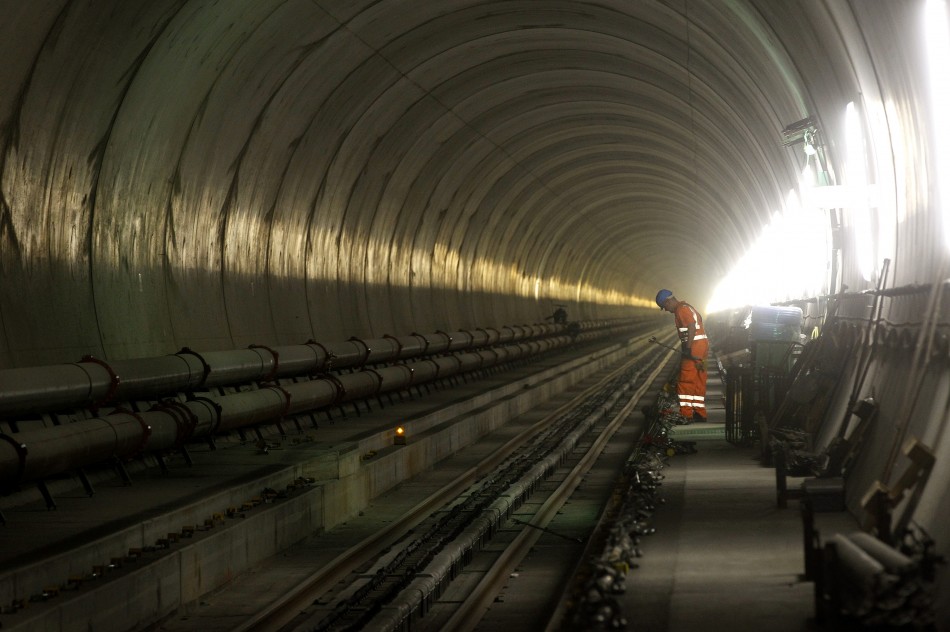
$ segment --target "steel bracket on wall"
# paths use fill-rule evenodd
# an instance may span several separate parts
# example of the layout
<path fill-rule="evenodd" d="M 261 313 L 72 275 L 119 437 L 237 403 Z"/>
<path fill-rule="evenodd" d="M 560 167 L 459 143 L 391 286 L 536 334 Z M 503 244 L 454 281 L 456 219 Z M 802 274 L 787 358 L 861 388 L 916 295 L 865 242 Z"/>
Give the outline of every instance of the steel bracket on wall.
<path fill-rule="evenodd" d="M 861 505 L 867 514 L 866 529 L 876 529 L 878 538 L 893 546 L 895 538 L 902 539 L 935 463 L 936 458 L 932 450 L 912 436 L 905 445 L 902 452 L 911 462 L 894 485 L 888 486 L 879 480 L 874 482 L 861 501 Z M 912 494 L 896 524 L 892 528 L 892 512 L 907 493 Z"/>

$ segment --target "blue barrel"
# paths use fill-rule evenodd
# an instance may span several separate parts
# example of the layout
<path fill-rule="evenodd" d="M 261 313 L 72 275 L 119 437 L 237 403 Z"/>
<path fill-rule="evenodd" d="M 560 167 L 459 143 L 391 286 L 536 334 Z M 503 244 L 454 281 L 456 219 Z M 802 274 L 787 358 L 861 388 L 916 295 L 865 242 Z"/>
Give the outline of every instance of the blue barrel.
<path fill-rule="evenodd" d="M 803 319 L 803 313 L 801 308 L 793 306 L 786 307 L 764 306 L 757 306 L 752 308 L 749 330 L 749 341 L 799 342 Z"/>

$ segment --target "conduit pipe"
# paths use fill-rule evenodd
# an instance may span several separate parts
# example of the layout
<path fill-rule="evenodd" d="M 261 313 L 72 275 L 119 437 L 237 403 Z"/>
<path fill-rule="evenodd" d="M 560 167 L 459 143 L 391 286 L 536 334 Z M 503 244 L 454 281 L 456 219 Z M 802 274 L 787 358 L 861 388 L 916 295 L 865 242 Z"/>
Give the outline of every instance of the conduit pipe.
<path fill-rule="evenodd" d="M 442 332 L 365 340 L 356 338 L 336 343 L 320 343 L 312 340 L 302 345 L 274 347 L 255 345 L 243 350 L 196 352 L 186 347 L 174 355 L 107 362 L 87 355 L 79 363 L 0 370 L 0 418 L 16 415 L 56 412 L 85 408 L 95 410 L 110 402 L 159 399 L 179 392 L 321 373 L 335 369 L 352 368 L 392 361 L 402 361 L 422 356 L 563 333 L 565 325 L 539 324 L 470 331 Z M 601 321 L 581 323 L 581 328 L 608 328 L 614 324 Z"/>
<path fill-rule="evenodd" d="M 0 370 L 0 412 L 3 416 L 86 407 L 95 408 L 119 396 L 123 400 L 135 399 L 139 393 L 149 390 L 171 392 L 196 388 L 204 382 L 206 370 L 199 357 L 182 353 L 163 357 L 116 362 L 111 366 L 88 357 L 77 363 L 72 364 Z M 124 381 L 119 379 L 119 370 L 128 376 Z"/>
<path fill-rule="evenodd" d="M 887 572 L 897 576 L 906 576 L 917 570 L 917 563 L 911 558 L 866 532 L 854 532 L 847 535 L 850 540 L 883 566 Z"/>
<path fill-rule="evenodd" d="M 421 360 L 411 363 L 335 376 L 329 375 L 307 381 L 268 386 L 228 395 L 191 398 L 186 401 L 164 400 L 147 412 L 135 413 L 119 409 L 108 415 L 61 425 L 0 436 L 0 489 L 13 487 L 19 483 L 41 479 L 114 458 L 125 459 L 146 451 L 158 452 L 181 447 L 191 439 L 210 436 L 218 432 L 279 420 L 283 417 L 324 408 L 495 365 L 566 346 L 576 340 L 570 336 L 560 336 Z M 628 327 L 617 327 L 610 331 L 587 332 L 577 337 L 581 340 L 591 340 Z"/>
<path fill-rule="evenodd" d="M 895 576 L 887 572 L 883 565 L 846 536 L 842 534 L 836 534 L 829 539 L 835 545 L 835 552 L 841 569 L 853 583 L 859 585 L 863 592 L 868 595 L 872 595 L 879 591 L 885 590 L 893 586 L 898 580 Z"/>

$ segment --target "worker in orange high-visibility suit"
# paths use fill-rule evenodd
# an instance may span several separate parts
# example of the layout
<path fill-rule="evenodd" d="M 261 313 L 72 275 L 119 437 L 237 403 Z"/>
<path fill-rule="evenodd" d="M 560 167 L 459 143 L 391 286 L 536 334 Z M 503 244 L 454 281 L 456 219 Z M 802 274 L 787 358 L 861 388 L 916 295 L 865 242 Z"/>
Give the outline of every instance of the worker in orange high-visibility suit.
<path fill-rule="evenodd" d="M 708 340 L 701 316 L 697 310 L 687 303 L 676 299 L 670 290 L 662 289 L 657 293 L 656 302 L 660 308 L 673 314 L 678 335 L 681 341 L 682 355 L 677 391 L 680 410 L 687 423 L 691 421 L 706 421 L 707 413 L 705 400 L 707 373 L 705 364 L 708 351 Z"/>

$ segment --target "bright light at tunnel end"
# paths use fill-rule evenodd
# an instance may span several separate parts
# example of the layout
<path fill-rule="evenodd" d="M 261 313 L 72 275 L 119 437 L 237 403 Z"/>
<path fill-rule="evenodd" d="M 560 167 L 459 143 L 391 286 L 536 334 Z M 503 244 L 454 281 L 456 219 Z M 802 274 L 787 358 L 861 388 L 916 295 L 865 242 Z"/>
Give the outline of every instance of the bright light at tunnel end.
<path fill-rule="evenodd" d="M 771 220 L 753 245 L 719 284 L 706 308 L 708 314 L 749 305 L 764 305 L 789 299 L 816 295 L 821 292 L 826 278 L 829 253 L 828 240 L 828 220 L 820 209 L 803 205 L 799 194 L 791 189 L 787 194 L 783 211 L 772 213 Z"/>

